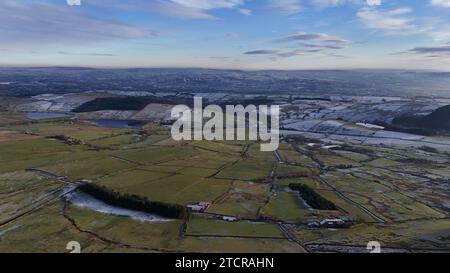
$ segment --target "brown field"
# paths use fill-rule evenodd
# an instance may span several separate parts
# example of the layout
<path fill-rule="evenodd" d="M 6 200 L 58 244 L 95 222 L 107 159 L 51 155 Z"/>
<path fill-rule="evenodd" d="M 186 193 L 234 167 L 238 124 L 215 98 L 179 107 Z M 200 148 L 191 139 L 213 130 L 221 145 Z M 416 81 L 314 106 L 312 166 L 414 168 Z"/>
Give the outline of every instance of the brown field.
<path fill-rule="evenodd" d="M 40 138 L 39 136 L 30 135 L 22 133 L 15 131 L 10 131 L 6 130 L 8 131 L 0 131 L 0 142 L 15 141 L 25 140 L 29 140 L 33 139 Z"/>

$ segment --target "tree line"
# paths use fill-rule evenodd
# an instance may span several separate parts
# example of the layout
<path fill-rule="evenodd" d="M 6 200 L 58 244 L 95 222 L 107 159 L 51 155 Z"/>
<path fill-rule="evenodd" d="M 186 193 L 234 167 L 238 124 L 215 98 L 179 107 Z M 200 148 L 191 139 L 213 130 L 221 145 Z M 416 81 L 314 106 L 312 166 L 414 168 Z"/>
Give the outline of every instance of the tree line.
<path fill-rule="evenodd" d="M 331 202 L 315 192 L 313 189 L 306 185 L 301 184 L 291 183 L 289 186 L 290 189 L 294 191 L 298 191 L 303 200 L 305 200 L 309 206 L 310 206 L 314 209 L 321 210 L 337 210 L 337 208 L 334 203 Z"/>
<path fill-rule="evenodd" d="M 178 219 L 189 219 L 191 213 L 189 209 L 185 206 L 160 202 L 151 201 L 144 197 L 122 193 L 108 189 L 103 186 L 90 183 L 86 183 L 79 186 L 79 190 L 92 196 L 108 204 L 119 207 L 159 215 L 163 217 Z"/>

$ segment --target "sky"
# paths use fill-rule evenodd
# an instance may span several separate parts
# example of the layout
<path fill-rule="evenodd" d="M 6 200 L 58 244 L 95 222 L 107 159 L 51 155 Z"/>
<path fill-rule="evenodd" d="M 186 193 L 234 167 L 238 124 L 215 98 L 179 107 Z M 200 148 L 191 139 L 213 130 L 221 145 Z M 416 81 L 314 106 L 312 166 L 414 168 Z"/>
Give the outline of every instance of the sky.
<path fill-rule="evenodd" d="M 450 71 L 450 0 L 126 0 L 0 0 L 0 66 L 77 66 L 100 67 L 194 67 L 236 69 L 355 69 L 359 68 L 376 69 L 428 69 Z"/>

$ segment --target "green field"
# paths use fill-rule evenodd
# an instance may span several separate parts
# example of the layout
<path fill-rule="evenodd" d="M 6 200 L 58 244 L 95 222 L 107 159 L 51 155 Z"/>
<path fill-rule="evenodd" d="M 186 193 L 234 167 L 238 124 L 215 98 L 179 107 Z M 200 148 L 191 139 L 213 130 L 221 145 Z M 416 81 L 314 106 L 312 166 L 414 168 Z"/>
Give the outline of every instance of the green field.
<path fill-rule="evenodd" d="M 27 122 L 24 115 L 0 112 L 0 252 L 67 252 L 66 245 L 68 241 L 79 241 L 84 252 L 305 252 L 305 244 L 364 245 L 369 240 L 379 240 L 386 246 L 410 249 L 450 249 L 449 196 L 445 184 L 430 184 L 425 176 L 445 180 L 448 176 L 449 155 L 438 153 L 425 157 L 410 149 L 401 150 L 363 145 L 324 151 L 309 147 L 303 143 L 281 143 L 278 154 L 259 151 L 259 143 L 240 141 L 190 141 L 177 142 L 171 139 L 168 129 L 151 123 L 140 130 L 104 128 L 82 121 L 60 119 L 51 121 Z M 170 204 L 190 205 L 205 201 L 209 205 L 204 212 L 194 213 L 186 222 L 179 220 L 148 222 L 101 212 L 71 204 L 59 196 L 71 186 L 66 181 L 81 181 L 98 184 L 115 191 Z M 335 211 L 320 211 L 312 209 L 287 187 L 292 183 L 304 184 L 339 208 Z M 347 229 L 308 228 L 306 224 L 328 218 L 352 216 L 355 220 L 354 225 Z M 77 146 L 47 136 L 62 135 L 82 141 Z M 376 221 L 367 211 L 376 215 L 384 222 Z M 288 240 L 287 236 L 295 236 L 300 243 Z M 290 230 L 289 234 L 279 226 L 283 225 Z M 232 217 L 233 222 L 226 221 L 225 217 Z"/>

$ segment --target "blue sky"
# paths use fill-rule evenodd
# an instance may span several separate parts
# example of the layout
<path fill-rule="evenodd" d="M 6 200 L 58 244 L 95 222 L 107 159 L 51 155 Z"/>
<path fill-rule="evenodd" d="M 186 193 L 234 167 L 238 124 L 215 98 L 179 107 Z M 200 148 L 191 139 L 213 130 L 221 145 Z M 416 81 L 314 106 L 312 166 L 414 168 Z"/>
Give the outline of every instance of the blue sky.
<path fill-rule="evenodd" d="M 195 67 L 249 69 L 336 69 L 359 68 L 400 68 L 450 70 L 450 0 L 192 0 L 1 0 L 0 5 L 0 65 L 66 65 L 104 67 Z"/>

